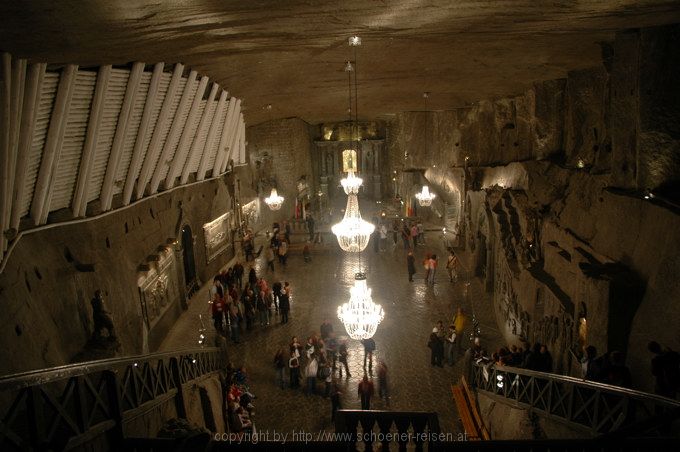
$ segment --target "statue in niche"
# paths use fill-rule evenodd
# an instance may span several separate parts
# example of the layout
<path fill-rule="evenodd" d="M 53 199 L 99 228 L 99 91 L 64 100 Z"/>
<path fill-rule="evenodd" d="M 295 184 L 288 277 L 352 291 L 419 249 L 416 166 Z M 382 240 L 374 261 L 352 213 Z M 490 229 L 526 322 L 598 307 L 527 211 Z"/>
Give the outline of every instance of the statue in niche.
<path fill-rule="evenodd" d="M 517 323 L 515 319 L 512 319 L 511 322 L 511 330 L 513 335 L 517 335 Z"/>
<path fill-rule="evenodd" d="M 103 329 L 107 331 L 108 340 L 115 343 L 117 340 L 113 323 L 110 313 L 104 309 L 104 302 L 101 290 L 96 290 L 93 298 L 91 302 L 93 313 L 93 319 L 94 327 L 92 339 L 97 342 L 102 342 L 104 338 L 102 334 Z"/>

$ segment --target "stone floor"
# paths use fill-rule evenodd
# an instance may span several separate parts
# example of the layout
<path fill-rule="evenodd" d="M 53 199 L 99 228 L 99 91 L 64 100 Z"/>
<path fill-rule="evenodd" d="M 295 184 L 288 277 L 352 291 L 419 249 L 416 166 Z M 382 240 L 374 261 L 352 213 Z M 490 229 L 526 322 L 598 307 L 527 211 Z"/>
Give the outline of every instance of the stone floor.
<path fill-rule="evenodd" d="M 496 349 L 501 343 L 490 300 L 477 278 L 450 283 L 444 267 L 446 255 L 441 233 L 432 231 L 426 234 L 426 245 L 416 248 L 416 263 L 421 260 L 426 252 L 435 252 L 441 259 L 434 287 L 425 286 L 423 268 L 418 265 L 414 283 L 408 281 L 405 262 L 406 253 L 401 243 L 375 254 L 371 245 L 360 256 L 342 252 L 332 243 L 314 251 L 311 263 L 304 263 L 301 255 L 291 255 L 286 268 L 277 265 L 274 273 L 264 271 L 264 278 L 271 282 L 275 280 L 289 281 L 293 290 L 289 323 L 282 326 L 276 316 L 270 326 L 258 327 L 242 336 L 240 344 L 229 345 L 230 360 L 237 366 L 245 364 L 250 375 L 252 391 L 257 395 L 255 422 L 259 429 L 279 432 L 332 430 L 330 418 L 330 401 L 320 395 L 306 397 L 302 391 L 275 388 L 274 355 L 278 347 L 287 345 L 295 334 L 304 343 L 308 335 L 318 330 L 324 319 L 331 319 L 336 335 L 345 335 L 344 327 L 336 316 L 337 305 L 347 302 L 355 271 L 364 267 L 374 300 L 383 306 L 385 317 L 374 337 L 377 345 L 374 360 L 385 360 L 389 370 L 390 410 L 437 411 L 443 432 L 459 433 L 459 424 L 450 385 L 458 380 L 462 371 L 462 353 L 454 367 L 432 368 L 427 343 L 429 334 L 438 320 L 450 322 L 459 305 L 468 313 L 467 336 L 472 329 L 471 315 L 473 309 L 481 325 L 483 346 L 488 349 Z M 206 327 L 212 334 L 212 327 L 208 311 L 208 292 L 205 286 L 194 296 L 189 308 L 179 319 L 161 346 L 166 351 L 196 346 L 201 313 Z M 339 380 L 343 393 L 343 407 L 358 409 L 357 385 L 363 375 L 363 348 L 358 341 L 350 340 L 350 367 L 353 378 Z M 386 405 L 375 396 L 372 409 L 385 409 Z M 263 271 L 264 262 L 260 258 L 254 263 L 259 274 Z M 469 268 L 468 257 L 461 253 L 461 262 Z M 465 295 L 466 282 L 469 282 L 469 295 Z"/>

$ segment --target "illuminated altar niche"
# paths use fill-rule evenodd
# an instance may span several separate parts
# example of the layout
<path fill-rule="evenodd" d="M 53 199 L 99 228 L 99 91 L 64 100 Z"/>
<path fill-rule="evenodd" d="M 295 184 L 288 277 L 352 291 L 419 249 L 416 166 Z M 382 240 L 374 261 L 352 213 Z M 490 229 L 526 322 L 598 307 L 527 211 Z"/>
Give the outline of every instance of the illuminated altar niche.
<path fill-rule="evenodd" d="M 208 263 L 215 259 L 220 254 L 231 246 L 231 212 L 227 212 L 214 220 L 203 225 L 206 251 L 206 259 Z"/>

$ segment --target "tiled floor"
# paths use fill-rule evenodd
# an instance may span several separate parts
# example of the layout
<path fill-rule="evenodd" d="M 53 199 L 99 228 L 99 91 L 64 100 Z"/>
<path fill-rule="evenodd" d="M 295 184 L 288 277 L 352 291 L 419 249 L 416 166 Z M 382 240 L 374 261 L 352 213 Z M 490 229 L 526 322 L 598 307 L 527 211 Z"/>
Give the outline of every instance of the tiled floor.
<path fill-rule="evenodd" d="M 326 317 L 332 321 L 336 334 L 345 335 L 344 327 L 336 316 L 337 306 L 347 301 L 355 272 L 362 267 L 367 274 L 368 285 L 372 288 L 373 301 L 384 306 L 385 318 L 374 337 L 377 345 L 374 360 L 386 360 L 392 410 L 437 411 L 442 431 L 457 433 L 459 429 L 456 410 L 451 393 L 451 384 L 458 380 L 462 371 L 462 353 L 455 367 L 431 368 L 427 343 L 429 334 L 439 319 L 449 323 L 459 305 L 468 313 L 468 334 L 471 329 L 472 304 L 481 324 L 483 345 L 488 349 L 495 349 L 501 344 L 501 336 L 497 330 L 490 299 L 477 278 L 470 279 L 469 296 L 464 295 L 465 282 L 450 283 L 444 267 L 446 257 L 440 232 L 429 232 L 426 237 L 428 244 L 417 248 L 416 257 L 418 263 L 427 251 L 437 253 L 441 264 L 434 287 L 425 286 L 422 266 L 418 265 L 414 283 L 409 283 L 406 272 L 405 252 L 401 243 L 376 254 L 370 244 L 361 256 L 344 253 L 333 243 L 313 252 L 311 263 L 304 263 L 299 251 L 290 256 L 286 269 L 277 265 L 274 273 L 264 271 L 264 276 L 271 284 L 274 280 L 289 281 L 293 289 L 290 322 L 282 326 L 276 316 L 270 326 L 258 328 L 242 336 L 240 345 L 229 345 L 230 360 L 237 366 L 245 364 L 250 375 L 252 391 L 257 395 L 255 420 L 260 431 L 275 430 L 279 432 L 332 430 L 330 418 L 330 401 L 320 395 L 306 397 L 302 391 L 276 388 L 273 357 L 277 348 L 288 344 L 292 336 L 297 335 L 302 341 L 319 327 Z M 200 323 L 198 315 L 203 313 L 206 330 L 213 332 L 207 304 L 207 286 L 194 296 L 189 308 L 180 318 L 163 343 L 161 350 L 172 350 L 196 346 Z M 363 348 L 359 342 L 350 340 L 350 367 L 353 378 L 339 380 L 343 393 L 343 408 L 358 408 L 357 385 L 363 374 Z M 384 409 L 386 405 L 375 396 L 372 409 Z M 263 271 L 264 263 L 260 258 L 255 264 L 258 275 Z M 466 265 L 468 257 L 461 253 L 461 261 Z M 319 392 L 324 384 L 318 384 Z"/>

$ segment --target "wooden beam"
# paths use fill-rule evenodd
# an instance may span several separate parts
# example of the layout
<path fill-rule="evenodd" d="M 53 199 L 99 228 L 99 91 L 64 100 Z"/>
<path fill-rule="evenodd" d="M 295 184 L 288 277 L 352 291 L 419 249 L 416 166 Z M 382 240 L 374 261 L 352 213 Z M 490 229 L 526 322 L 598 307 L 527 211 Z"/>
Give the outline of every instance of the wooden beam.
<path fill-rule="evenodd" d="M 176 112 L 167 138 L 165 142 L 151 181 L 150 188 L 150 194 L 156 193 L 163 175 L 163 170 L 171 156 L 172 149 L 175 149 L 175 154 L 179 151 L 177 143 L 181 136 L 182 128 L 182 118 L 189 102 L 197 75 L 196 71 L 191 71 L 186 84 Z"/>
<path fill-rule="evenodd" d="M 164 67 L 164 63 L 157 63 L 154 68 L 145 100 L 145 104 L 133 151 L 124 186 L 122 202 L 124 206 L 129 204 L 131 199 L 138 170 L 142 163 L 144 152 L 144 145 L 146 138 L 153 109 L 158 92 L 159 85 Z"/>
<path fill-rule="evenodd" d="M 210 106 L 214 99 L 219 86 L 214 82 L 211 91 L 209 95 L 196 133 L 193 139 L 193 142 L 187 158 L 185 162 L 181 177 L 180 183 L 183 184 L 187 183 L 191 169 L 191 161 L 203 150 L 200 146 L 199 139 L 207 127 L 209 119 Z"/>
<path fill-rule="evenodd" d="M 137 183 L 136 195 L 138 199 L 144 196 L 146 186 L 151 176 L 151 173 L 157 163 L 162 137 L 163 130 L 168 119 L 172 103 L 185 65 L 177 63 L 175 66 L 168 90 L 165 96 L 153 133 L 152 138 L 146 153 L 144 161 Z"/>
<path fill-rule="evenodd" d="M 107 90 L 112 67 L 111 65 L 104 65 L 99 68 L 96 85 L 91 106 L 86 135 L 83 147 L 76 186 L 72 203 L 72 211 L 74 217 L 84 216 L 87 203 L 87 190 L 89 183 L 99 131 L 104 104 L 105 95 Z"/>
<path fill-rule="evenodd" d="M 0 221 L 0 256 L 2 256 L 7 246 L 7 241 L 4 234 L 6 226 L 4 220 L 6 208 L 10 207 L 5 205 L 6 201 L 5 194 L 9 188 L 9 163 L 11 124 L 11 81 L 12 73 L 11 69 L 12 61 L 10 53 L 3 53 L 0 64 L 0 171 L 0 191 L 0 205 L 2 221 Z"/>
<path fill-rule="evenodd" d="M 196 180 L 204 180 L 207 167 L 211 154 L 211 149 L 218 129 L 220 125 L 223 125 L 223 121 L 220 120 L 226 105 L 226 101 L 228 94 L 226 91 L 222 90 L 208 133 L 197 172 Z"/>
<path fill-rule="evenodd" d="M 7 166 L 7 187 L 5 192 L 4 190 L 5 205 L 2 211 L 2 229 L 3 233 L 9 227 L 13 202 L 14 187 L 16 180 L 16 168 L 18 157 L 19 141 L 20 131 L 22 124 L 22 114 L 24 106 L 24 99 L 26 76 L 27 63 L 25 59 L 15 59 L 12 64 L 10 112 L 10 125 L 9 150 Z"/>
<path fill-rule="evenodd" d="M 238 145 L 240 137 L 241 129 L 240 124 L 242 113 L 237 116 L 237 121 L 233 130 L 234 131 L 229 142 L 228 151 L 225 158 L 222 162 L 220 168 L 220 174 L 225 172 L 229 162 L 229 160 L 236 158 L 238 150 Z"/>
<path fill-rule="evenodd" d="M 239 136 L 239 141 L 238 145 L 239 153 L 239 164 L 246 164 L 246 132 L 245 117 L 241 113 L 239 124 L 241 130 Z"/>
<path fill-rule="evenodd" d="M 102 186 L 99 197 L 102 211 L 107 211 L 111 208 L 111 204 L 113 195 L 113 188 L 118 171 L 131 115 L 144 68 L 144 63 L 140 62 L 135 62 L 131 69 L 117 123 L 113 141 Z"/>
<path fill-rule="evenodd" d="M 173 187 L 176 179 L 179 175 L 187 156 L 189 150 L 191 135 L 195 121 L 198 119 L 198 112 L 203 95 L 208 82 L 208 77 L 205 76 L 200 79 L 198 89 L 192 103 L 187 120 L 185 125 L 174 157 L 172 163 L 165 180 L 165 188 L 169 189 Z"/>
<path fill-rule="evenodd" d="M 233 117 L 237 99 L 233 96 L 229 101 L 229 106 L 227 109 L 227 113 L 222 124 L 222 133 L 220 136 L 220 141 L 217 147 L 217 154 L 215 157 L 215 161 L 212 168 L 212 177 L 216 177 L 220 172 L 220 167 L 225 154 L 227 151 L 227 136 L 230 124 Z"/>
<path fill-rule="evenodd" d="M 45 223 L 49 209 L 53 180 L 59 162 L 61 149 L 66 128 L 67 119 L 77 72 L 77 65 L 67 65 L 62 70 L 51 116 L 33 197 L 31 208 L 31 215 L 35 225 Z"/>
<path fill-rule="evenodd" d="M 46 68 L 46 63 L 34 63 L 29 66 L 26 86 L 24 92 L 24 106 L 22 112 L 21 129 L 19 137 L 17 158 L 10 225 L 11 228 L 18 230 L 21 217 L 21 210 L 25 193 L 25 180 L 27 176 L 29 154 L 32 146 L 34 132 L 40 104 L 42 85 Z"/>

